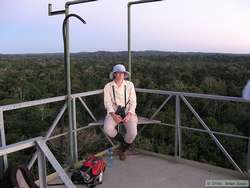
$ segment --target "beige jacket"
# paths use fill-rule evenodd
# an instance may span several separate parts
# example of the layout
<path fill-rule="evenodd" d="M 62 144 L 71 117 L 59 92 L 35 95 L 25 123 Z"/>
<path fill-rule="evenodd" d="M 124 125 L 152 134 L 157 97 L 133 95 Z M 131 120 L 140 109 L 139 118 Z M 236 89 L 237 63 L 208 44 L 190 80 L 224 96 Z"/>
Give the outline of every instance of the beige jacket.
<path fill-rule="evenodd" d="M 135 114 L 136 104 L 137 106 L 136 94 L 134 86 L 135 85 L 131 82 L 126 80 L 125 79 L 119 88 L 114 81 L 112 81 L 106 84 L 104 88 L 104 105 L 107 111 L 107 113 L 115 112 L 117 108 L 118 105 L 125 106 L 125 101 L 124 90 L 126 84 L 126 102 L 128 103 L 126 107 L 126 113 L 129 112 L 130 112 L 133 114 Z M 113 90 L 112 86 L 114 86 L 115 98 L 114 100 Z"/>

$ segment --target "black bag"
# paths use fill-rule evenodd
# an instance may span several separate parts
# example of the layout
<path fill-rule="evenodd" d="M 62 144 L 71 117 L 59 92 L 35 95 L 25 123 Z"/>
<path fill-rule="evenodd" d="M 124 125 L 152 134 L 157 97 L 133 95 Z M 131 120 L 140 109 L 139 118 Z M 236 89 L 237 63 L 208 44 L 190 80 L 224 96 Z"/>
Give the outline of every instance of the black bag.
<path fill-rule="evenodd" d="M 39 188 L 35 183 L 30 172 L 26 166 L 22 165 L 17 165 L 15 166 L 10 166 L 6 171 L 4 175 L 3 183 L 3 187 L 6 188 L 21 188 L 21 181 L 31 188 Z"/>

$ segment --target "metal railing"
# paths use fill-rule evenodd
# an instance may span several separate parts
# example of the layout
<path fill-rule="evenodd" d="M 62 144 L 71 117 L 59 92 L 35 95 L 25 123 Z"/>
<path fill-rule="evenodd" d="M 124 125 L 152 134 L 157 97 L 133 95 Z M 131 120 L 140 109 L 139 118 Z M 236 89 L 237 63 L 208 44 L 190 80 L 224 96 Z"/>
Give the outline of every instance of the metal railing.
<path fill-rule="evenodd" d="M 176 101 L 175 106 L 175 125 L 168 124 L 164 123 L 160 123 L 160 124 L 176 128 L 175 129 L 175 156 L 180 159 L 182 155 L 182 147 L 181 130 L 184 129 L 208 133 L 211 138 L 229 161 L 234 167 L 238 171 L 242 174 L 249 171 L 250 165 L 249 167 L 250 161 L 250 138 L 245 136 L 219 132 L 213 131 L 212 132 L 208 125 L 207 125 L 186 98 L 192 98 L 207 99 L 214 100 L 225 101 L 245 103 L 250 103 L 250 101 L 237 97 L 233 97 L 213 95 L 203 94 L 192 93 L 178 92 L 158 90 L 142 89 L 137 89 L 137 92 L 149 93 L 154 94 L 168 95 L 168 97 L 156 111 L 151 118 L 155 116 L 167 103 L 171 97 L 175 96 Z M 220 142 L 215 135 L 219 134 L 217 135 L 229 136 L 234 138 L 238 138 L 248 140 L 249 145 L 248 143 L 247 166 L 246 171 L 242 170 Z M 201 125 L 202 125 L 204 129 L 200 129 L 181 126 L 181 120 L 180 107 L 181 109 L 180 101 L 183 101 L 184 103 L 196 118 Z M 142 127 L 141 131 L 144 129 Z"/>
<path fill-rule="evenodd" d="M 67 131 L 63 133 L 52 136 L 52 134 L 61 118 L 68 107 L 67 104 L 67 96 L 62 96 L 45 99 L 26 102 L 15 104 L 0 106 L 0 131 L 1 135 L 0 146 L 0 155 L 2 163 L 1 167 L 2 171 L 8 167 L 7 154 L 21 150 L 26 148 L 35 146 L 34 142 L 37 141 L 37 152 L 33 156 L 28 166 L 31 169 L 36 159 L 41 161 L 37 164 L 42 163 L 42 159 L 41 155 L 44 155 L 48 158 L 45 147 L 47 141 L 70 134 L 73 132 L 75 143 L 77 143 L 77 132 L 93 127 L 98 126 L 103 131 L 99 124 L 86 126 L 78 128 L 77 126 L 76 107 L 76 100 L 78 99 L 84 108 L 88 113 L 95 123 L 97 119 L 82 98 L 95 95 L 102 94 L 103 90 L 98 90 L 75 94 L 71 94 L 71 98 L 73 106 L 73 130 Z M 175 155 L 177 159 L 182 158 L 182 130 L 184 129 L 194 131 L 204 132 L 208 134 L 223 153 L 236 170 L 245 175 L 249 168 L 250 150 L 250 144 L 248 144 L 248 163 L 247 170 L 241 169 L 235 160 L 231 156 L 217 138 L 216 135 L 222 135 L 246 140 L 249 142 L 250 138 L 245 136 L 213 131 L 209 127 L 202 119 L 187 99 L 188 98 L 194 98 L 234 102 L 245 103 L 250 103 L 250 102 L 241 98 L 213 95 L 169 91 L 148 89 L 144 89 L 136 88 L 136 92 L 140 93 L 155 94 L 167 97 L 149 119 L 153 119 L 171 99 L 175 97 L 175 124 L 170 124 L 163 122 L 158 124 L 169 126 L 175 128 Z M 44 137 L 40 138 L 36 138 L 16 144 L 6 145 L 5 129 L 4 124 L 4 112 L 24 108 L 58 102 L 63 101 L 65 102 L 58 113 L 52 124 L 49 128 Z M 181 125 L 181 100 L 194 115 L 204 129 L 200 129 L 182 126 Z M 78 159 L 78 148 L 76 144 L 74 147 L 70 148 L 74 152 Z M 143 126 L 138 133 L 142 132 L 147 125 Z M 111 140 L 105 135 L 109 142 L 114 146 Z M 45 174 L 42 170 L 39 174 Z M 40 144 L 43 147 L 41 152 Z M 43 143 L 39 142 L 42 140 Z"/>
<path fill-rule="evenodd" d="M 2 156 L 16 152 L 22 150 L 33 147 L 36 147 L 38 159 L 38 163 L 39 183 L 39 187 L 42 188 L 47 188 L 47 184 L 46 177 L 47 176 L 46 169 L 46 159 L 52 166 L 66 187 L 71 188 L 75 188 L 75 186 L 70 179 L 64 170 L 58 162 L 46 144 L 46 140 L 42 137 L 38 137 L 34 138 L 6 146 L 0 148 L 0 156 Z"/>

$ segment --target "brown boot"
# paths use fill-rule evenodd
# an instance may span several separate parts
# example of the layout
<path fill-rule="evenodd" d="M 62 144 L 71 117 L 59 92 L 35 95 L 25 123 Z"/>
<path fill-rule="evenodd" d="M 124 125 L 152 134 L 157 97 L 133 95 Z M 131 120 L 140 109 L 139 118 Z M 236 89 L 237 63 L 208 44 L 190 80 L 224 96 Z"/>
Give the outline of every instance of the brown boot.
<path fill-rule="evenodd" d="M 119 159 L 122 161 L 126 160 L 127 156 L 127 155 L 126 151 L 124 151 L 120 150 L 119 153 Z"/>
<path fill-rule="evenodd" d="M 127 152 L 129 148 L 130 144 L 123 142 L 120 147 L 119 154 L 119 159 L 123 161 L 126 160 L 127 156 Z"/>

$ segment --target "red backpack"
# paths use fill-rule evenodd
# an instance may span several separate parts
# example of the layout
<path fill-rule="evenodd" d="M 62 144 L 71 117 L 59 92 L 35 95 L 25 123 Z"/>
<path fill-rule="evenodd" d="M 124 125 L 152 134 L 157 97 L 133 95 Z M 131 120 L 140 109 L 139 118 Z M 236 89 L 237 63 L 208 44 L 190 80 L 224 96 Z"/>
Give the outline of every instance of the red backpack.
<path fill-rule="evenodd" d="M 87 157 L 80 168 L 74 172 L 73 173 L 71 177 L 72 182 L 76 184 L 86 184 L 89 186 L 94 187 L 97 185 L 102 183 L 103 178 L 103 174 L 106 168 L 106 162 L 101 157 L 97 157 L 93 155 L 88 157 Z"/>

